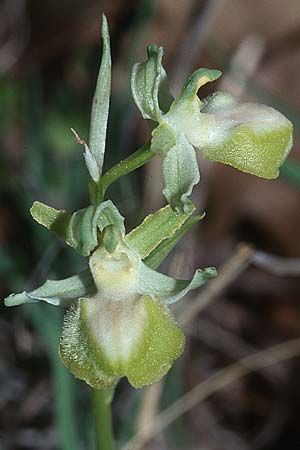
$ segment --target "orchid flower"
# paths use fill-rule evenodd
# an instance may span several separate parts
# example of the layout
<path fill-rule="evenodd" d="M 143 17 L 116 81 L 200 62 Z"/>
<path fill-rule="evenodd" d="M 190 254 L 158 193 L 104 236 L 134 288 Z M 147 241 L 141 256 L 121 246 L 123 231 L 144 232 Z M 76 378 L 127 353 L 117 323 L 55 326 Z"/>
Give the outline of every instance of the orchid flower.
<path fill-rule="evenodd" d="M 292 124 L 287 118 L 273 108 L 261 104 L 240 102 L 228 93 L 217 92 L 202 102 L 197 95 L 198 90 L 207 83 L 217 80 L 222 74 L 220 70 L 198 69 L 189 77 L 178 97 L 174 100 L 169 89 L 165 70 L 162 65 L 163 50 L 151 44 L 148 48 L 148 60 L 133 67 L 131 82 L 133 97 L 143 117 L 151 120 L 153 125 L 151 148 L 163 158 L 164 196 L 173 208 L 187 212 L 190 206 L 189 197 L 194 186 L 199 182 L 200 178 L 196 157 L 193 147 L 199 149 L 205 158 L 230 165 L 242 171 L 261 177 L 269 179 L 278 177 L 280 168 L 292 147 Z"/>
<path fill-rule="evenodd" d="M 120 377 L 126 376 L 133 387 L 141 387 L 159 380 L 170 368 L 174 360 L 180 356 L 184 348 L 184 336 L 168 307 L 179 300 L 191 290 L 197 288 L 216 275 L 216 270 L 212 268 L 197 270 L 190 281 L 173 279 L 154 270 L 143 262 L 167 236 L 171 236 L 188 219 L 188 215 L 175 214 L 168 206 L 147 217 L 142 224 L 125 236 L 124 219 L 110 200 L 96 206 L 92 206 L 76 212 L 71 217 L 63 211 L 58 211 L 36 201 L 31 210 L 33 217 L 43 225 L 65 238 L 66 242 L 82 254 L 89 257 L 89 267 L 86 271 L 60 281 L 49 281 L 33 291 L 10 295 L 5 301 L 6 306 L 13 306 L 29 302 L 44 301 L 56 306 L 67 306 L 59 349 L 60 356 L 63 362 L 75 376 L 85 381 L 94 388 L 106 388 L 113 387 Z M 97 239 L 101 232 L 100 245 Z"/>

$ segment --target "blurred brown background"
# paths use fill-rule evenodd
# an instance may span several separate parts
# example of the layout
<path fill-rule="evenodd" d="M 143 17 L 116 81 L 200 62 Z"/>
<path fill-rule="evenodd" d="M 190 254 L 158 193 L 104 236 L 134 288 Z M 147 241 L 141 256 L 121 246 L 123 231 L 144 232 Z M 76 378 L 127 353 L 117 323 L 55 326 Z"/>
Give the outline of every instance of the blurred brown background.
<path fill-rule="evenodd" d="M 161 269 L 182 278 L 190 276 L 195 267 L 227 265 L 214 292 L 200 291 L 192 298 L 183 301 L 177 314 L 187 311 L 193 303 L 206 299 L 208 304 L 201 314 L 193 311 L 186 327 L 187 341 L 186 351 L 162 384 L 149 390 L 133 391 L 124 380 L 119 385 L 114 406 L 114 422 L 119 448 L 238 450 L 259 450 L 300 449 L 299 394 L 300 358 L 275 359 L 268 367 L 240 377 L 222 389 L 222 383 L 211 391 L 212 395 L 185 410 L 179 408 L 176 420 L 146 441 L 140 430 L 140 441 L 131 441 L 130 447 L 124 443 L 178 398 L 223 368 L 251 354 L 298 337 L 300 333 L 300 172 L 299 149 L 300 98 L 300 0 L 159 0 L 124 1 L 64 0 L 59 1 L 1 0 L 0 5 L 0 140 L 0 188 L 0 292 L 2 298 L 10 292 L 37 286 L 46 276 L 53 278 L 67 276 L 81 269 L 86 263 L 31 220 L 28 210 L 33 200 L 37 199 L 71 211 L 87 205 L 86 177 L 81 152 L 69 130 L 73 126 L 83 138 L 88 135 L 89 111 L 99 63 L 101 12 L 107 15 L 111 32 L 113 67 L 113 83 L 106 167 L 110 166 L 136 149 L 148 139 L 149 131 L 140 118 L 131 99 L 129 84 L 132 63 L 146 59 L 145 46 L 151 41 L 164 47 L 164 61 L 174 93 L 178 93 L 188 74 L 198 67 L 220 68 L 224 75 L 219 81 L 204 87 L 199 95 L 205 96 L 218 89 L 226 90 L 244 100 L 266 103 L 280 110 L 295 124 L 294 148 L 277 181 L 268 181 L 238 172 L 230 167 L 199 160 L 202 179 L 193 196 L 200 211 L 206 210 L 206 218 L 188 234 Z M 74 450 L 94 448 L 88 388 L 74 379 L 61 367 L 56 351 L 62 312 L 45 305 L 7 309 L 1 304 L 0 333 L 0 450 Z M 128 229 L 136 225 L 146 214 L 162 206 L 160 161 L 154 159 L 149 166 L 121 180 L 108 193 L 126 216 Z M 242 241 L 252 245 L 246 256 L 238 246 Z M 239 260 L 232 268 L 232 255 Z"/>

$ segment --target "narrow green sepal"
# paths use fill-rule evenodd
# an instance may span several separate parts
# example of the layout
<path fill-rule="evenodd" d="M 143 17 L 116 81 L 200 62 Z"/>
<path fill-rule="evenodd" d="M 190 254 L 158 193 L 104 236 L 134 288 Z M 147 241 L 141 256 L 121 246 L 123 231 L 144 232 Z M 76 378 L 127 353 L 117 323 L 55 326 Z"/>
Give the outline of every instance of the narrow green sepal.
<path fill-rule="evenodd" d="M 141 224 L 126 235 L 125 240 L 129 247 L 138 252 L 142 259 L 146 258 L 161 242 L 168 238 L 172 237 L 175 232 L 185 223 L 191 213 L 195 210 L 194 206 L 191 207 L 191 211 L 189 213 L 185 214 L 173 211 L 171 207 L 167 205 L 156 212 L 156 213 L 148 215 Z"/>
<path fill-rule="evenodd" d="M 35 221 L 42 225 L 54 233 L 61 238 L 63 238 L 68 245 L 72 245 L 69 238 L 68 231 L 69 224 L 71 219 L 71 215 L 67 213 L 63 210 L 58 210 L 42 203 L 38 201 L 35 201 L 32 206 L 30 210 L 31 215 Z"/>
<path fill-rule="evenodd" d="M 193 206 L 189 198 L 195 185 L 199 183 L 200 177 L 196 155 L 193 147 L 183 133 L 178 133 L 175 146 L 169 151 L 163 159 L 163 172 L 164 186 L 163 193 L 167 201 L 174 211 L 187 214 L 191 214 L 193 210 Z"/>
<path fill-rule="evenodd" d="M 163 112 L 167 111 L 173 99 L 170 90 L 165 70 L 162 64 L 163 48 L 152 44 L 148 46 L 147 51 L 148 58 L 146 62 L 136 64 L 133 66 L 131 78 L 131 89 L 134 100 L 143 117 L 157 122 L 161 119 Z"/>
<path fill-rule="evenodd" d="M 184 234 L 195 224 L 200 220 L 201 220 L 203 216 L 190 216 L 176 232 L 170 237 L 164 240 L 144 259 L 144 263 L 149 267 L 153 269 L 156 269 L 172 250 Z"/>
<path fill-rule="evenodd" d="M 96 290 L 92 275 L 89 270 L 87 270 L 62 280 L 48 280 L 40 287 L 30 292 L 24 292 L 16 294 L 12 294 L 4 300 L 5 306 L 16 306 L 27 303 L 32 303 L 40 301 L 44 301 L 52 305 L 65 307 L 82 296 L 89 296 L 95 294 Z"/>

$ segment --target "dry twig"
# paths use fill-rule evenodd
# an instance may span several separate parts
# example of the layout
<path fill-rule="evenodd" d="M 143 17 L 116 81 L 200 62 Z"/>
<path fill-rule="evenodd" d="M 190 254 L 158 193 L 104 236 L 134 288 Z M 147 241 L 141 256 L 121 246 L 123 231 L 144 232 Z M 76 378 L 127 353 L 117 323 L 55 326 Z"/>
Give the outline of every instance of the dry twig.
<path fill-rule="evenodd" d="M 255 251 L 249 246 L 242 243 L 238 248 L 237 252 L 224 264 L 218 273 L 218 277 L 211 281 L 201 290 L 201 294 L 189 304 L 179 316 L 178 321 L 180 325 L 184 326 L 188 323 L 202 310 L 206 307 L 229 285 L 248 267 Z"/>
<path fill-rule="evenodd" d="M 250 355 L 231 365 L 221 370 L 196 386 L 160 413 L 153 422 L 147 424 L 147 429 L 143 430 L 126 443 L 122 450 L 134 450 L 146 444 L 151 438 L 164 429 L 180 416 L 188 411 L 200 402 L 204 400 L 217 391 L 226 387 L 235 381 L 250 373 L 270 366 L 299 355 L 300 351 L 300 338 L 296 338 Z"/>

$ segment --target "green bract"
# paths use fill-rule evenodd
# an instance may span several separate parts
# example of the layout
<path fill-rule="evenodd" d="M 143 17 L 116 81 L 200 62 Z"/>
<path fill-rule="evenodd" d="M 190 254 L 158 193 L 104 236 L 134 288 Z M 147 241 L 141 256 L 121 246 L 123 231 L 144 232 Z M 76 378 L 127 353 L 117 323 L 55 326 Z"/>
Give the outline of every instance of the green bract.
<path fill-rule="evenodd" d="M 147 83 L 142 79 L 132 76 L 132 90 L 135 101 L 143 116 L 148 112 L 147 117 L 159 123 L 152 133 L 151 149 L 163 158 L 164 194 L 168 202 L 175 210 L 187 212 L 189 207 L 189 197 L 195 184 L 199 182 L 199 171 L 193 147 L 199 148 L 206 158 L 227 164 L 246 172 L 265 178 L 276 178 L 279 173 L 279 169 L 290 151 L 292 144 L 292 123 L 280 113 L 272 108 L 254 103 L 240 103 L 230 94 L 219 92 L 201 102 L 197 95 L 199 88 L 208 82 L 218 79 L 221 75 L 220 70 L 198 69 L 189 77 L 180 94 L 166 110 L 162 104 L 158 113 L 160 94 L 158 82 L 155 85 L 156 89 L 150 89 L 149 84 L 158 78 L 148 76 L 150 72 L 154 74 L 153 66 L 157 74 L 164 71 L 161 61 L 162 51 L 156 53 L 156 66 L 153 61 L 154 54 L 144 63 L 140 64 L 133 69 L 133 75 L 137 70 L 148 74 Z M 156 104 L 155 114 L 150 115 L 151 109 L 147 108 L 147 99 L 149 104 Z M 143 101 L 141 106 L 141 97 Z"/>
<path fill-rule="evenodd" d="M 84 157 L 87 169 L 92 180 L 97 183 L 100 179 L 103 166 L 106 141 L 107 124 L 109 111 L 110 94 L 111 84 L 111 61 L 110 42 L 109 31 L 106 17 L 102 14 L 102 29 L 103 49 L 101 62 L 95 91 L 92 106 L 90 126 L 89 145 L 79 137 L 76 131 L 72 130 L 78 142 L 83 145 L 85 150 Z"/>

